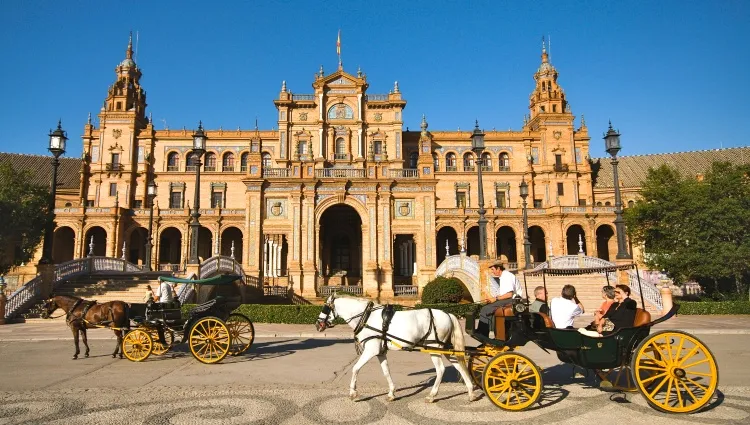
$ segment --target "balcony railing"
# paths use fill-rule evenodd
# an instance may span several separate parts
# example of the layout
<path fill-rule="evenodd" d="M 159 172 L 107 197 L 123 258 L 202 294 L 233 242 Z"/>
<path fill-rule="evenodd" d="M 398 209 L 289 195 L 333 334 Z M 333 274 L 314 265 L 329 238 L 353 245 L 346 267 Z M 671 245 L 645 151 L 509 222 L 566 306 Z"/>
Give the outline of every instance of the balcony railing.
<path fill-rule="evenodd" d="M 170 172 L 175 172 L 179 171 L 179 166 L 177 165 L 173 165 L 175 166 L 167 166 L 167 171 Z"/>
<path fill-rule="evenodd" d="M 499 166 L 498 169 L 499 172 L 508 172 L 510 171 L 510 167 L 508 166 Z"/>
<path fill-rule="evenodd" d="M 315 176 L 318 178 L 365 178 L 365 169 L 341 168 L 326 168 L 324 169 L 319 169 L 315 170 Z"/>
<path fill-rule="evenodd" d="M 389 170 L 389 177 L 394 178 L 418 178 L 419 176 L 418 169 L 414 169 L 408 168 L 410 169 L 395 169 Z"/>
<path fill-rule="evenodd" d="M 240 171 L 242 172 L 246 172 L 248 168 L 247 165 L 241 165 L 240 167 Z"/>
<path fill-rule="evenodd" d="M 464 165 L 464 167 L 463 167 L 465 172 L 472 172 L 476 171 L 475 166 L 473 165 Z"/>
<path fill-rule="evenodd" d="M 366 94 L 365 96 L 365 100 L 368 101 L 388 101 L 389 99 L 389 95 L 387 94 Z"/>
<path fill-rule="evenodd" d="M 418 287 L 413 285 L 394 285 L 394 296 L 411 296 L 416 297 L 418 293 Z"/>
<path fill-rule="evenodd" d="M 295 101 L 314 101 L 315 99 L 315 95 L 313 94 L 293 94 L 292 96 L 292 100 Z"/>
<path fill-rule="evenodd" d="M 554 167 L 554 171 L 557 172 L 569 172 L 569 166 L 566 164 L 555 164 Z"/>
<path fill-rule="evenodd" d="M 235 167 L 233 166 L 224 166 L 223 168 L 223 172 L 233 172 L 235 171 Z"/>
<path fill-rule="evenodd" d="M 337 160 L 347 160 L 349 157 L 350 156 L 346 153 L 335 153 L 334 155 L 334 159 Z"/>
<path fill-rule="evenodd" d="M 446 166 L 446 172 L 455 172 L 457 171 L 457 167 L 455 166 Z"/>
<path fill-rule="evenodd" d="M 491 171 L 489 172 L 493 171 L 493 170 L 492 166 L 482 166 L 482 170 L 483 172 L 486 171 Z"/>
<path fill-rule="evenodd" d="M 107 171 L 122 171 L 123 169 L 123 167 L 121 163 L 107 163 L 105 166 Z"/>
<path fill-rule="evenodd" d="M 209 172 L 213 172 L 217 171 L 217 167 L 215 166 L 210 166 L 206 165 L 205 167 L 204 165 L 204 170 L 202 171 Z"/>
<path fill-rule="evenodd" d="M 363 286 L 320 286 L 320 297 L 327 297 L 336 292 L 348 293 L 353 295 L 360 296 L 363 294 Z"/>
<path fill-rule="evenodd" d="M 262 168 L 263 177 L 274 178 L 285 178 L 291 176 L 291 169 L 287 168 Z"/>
<path fill-rule="evenodd" d="M 198 167 L 195 165 L 187 165 L 186 168 L 186 172 L 194 172 L 196 171 Z"/>

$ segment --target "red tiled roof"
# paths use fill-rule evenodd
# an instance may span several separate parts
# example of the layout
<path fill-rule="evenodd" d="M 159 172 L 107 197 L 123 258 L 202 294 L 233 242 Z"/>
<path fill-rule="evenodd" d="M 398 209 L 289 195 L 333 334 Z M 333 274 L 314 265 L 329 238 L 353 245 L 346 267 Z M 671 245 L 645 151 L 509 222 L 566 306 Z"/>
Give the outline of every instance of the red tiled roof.
<path fill-rule="evenodd" d="M 15 170 L 29 170 L 32 183 L 44 186 L 49 187 L 52 175 L 51 156 L 33 155 L 9 153 L 0 153 L 0 163 L 8 161 Z M 81 161 L 79 158 L 71 158 L 61 157 L 57 175 L 58 189 L 79 189 L 80 181 L 79 173 Z"/>

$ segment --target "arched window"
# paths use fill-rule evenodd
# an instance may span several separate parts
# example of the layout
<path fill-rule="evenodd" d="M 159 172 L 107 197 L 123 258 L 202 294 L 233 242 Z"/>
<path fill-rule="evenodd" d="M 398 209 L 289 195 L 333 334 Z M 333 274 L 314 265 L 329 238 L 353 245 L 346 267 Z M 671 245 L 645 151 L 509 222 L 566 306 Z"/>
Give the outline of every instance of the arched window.
<path fill-rule="evenodd" d="M 212 152 L 210 152 L 206 153 L 204 168 L 204 171 L 216 171 L 216 154 Z"/>
<path fill-rule="evenodd" d="M 176 152 L 172 152 L 168 154 L 167 161 L 167 171 L 179 171 L 179 154 Z"/>
<path fill-rule="evenodd" d="M 482 162 L 482 171 L 492 171 L 492 162 L 490 154 L 488 152 L 484 152 L 481 156 Z"/>
<path fill-rule="evenodd" d="M 241 154 L 240 165 L 240 171 L 246 172 L 247 171 L 248 155 L 250 155 L 246 152 Z"/>
<path fill-rule="evenodd" d="M 409 162 L 409 168 L 414 169 L 418 168 L 417 167 L 418 157 L 418 153 L 416 152 L 412 152 L 410 153 Z"/>
<path fill-rule="evenodd" d="M 456 155 L 453 153 L 448 153 L 446 156 L 446 171 L 457 171 L 456 159 Z"/>
<path fill-rule="evenodd" d="M 605 201 L 605 206 L 608 207 L 609 207 L 611 206 L 611 202 L 607 201 L 606 203 Z"/>
<path fill-rule="evenodd" d="M 439 159 L 437 154 L 435 153 L 432 154 L 434 166 L 435 171 L 439 171 Z"/>
<path fill-rule="evenodd" d="M 307 155 L 308 151 L 307 145 L 307 141 L 303 140 L 300 140 L 298 146 L 298 153 L 300 156 L 305 155 Z"/>
<path fill-rule="evenodd" d="M 463 167 L 464 171 L 475 171 L 474 164 L 474 158 L 473 154 L 469 153 L 465 153 L 463 157 Z"/>
<path fill-rule="evenodd" d="M 234 154 L 230 152 L 228 152 L 223 155 L 222 166 L 222 168 L 224 172 L 232 172 L 234 171 L 235 163 L 234 165 L 235 159 Z"/>
<path fill-rule="evenodd" d="M 273 167 L 272 166 L 272 162 L 270 153 L 265 152 L 263 153 L 262 154 L 262 166 L 264 169 Z"/>
<path fill-rule="evenodd" d="M 603 205 L 602 202 L 596 202 L 596 206 L 599 207 L 601 207 Z"/>
<path fill-rule="evenodd" d="M 192 152 L 188 154 L 188 155 L 186 163 L 186 171 L 196 171 L 196 167 L 198 162 L 198 156 L 194 153 Z"/>
<path fill-rule="evenodd" d="M 509 155 L 504 152 L 499 155 L 499 171 L 510 171 L 510 166 Z"/>
<path fill-rule="evenodd" d="M 346 143 L 344 139 L 345 138 L 340 137 L 336 139 L 335 144 L 335 159 L 339 160 L 343 159 L 347 159 L 346 148 Z"/>
<path fill-rule="evenodd" d="M 628 208 L 630 208 L 634 207 L 635 202 L 633 200 L 629 200 L 627 203 Z"/>

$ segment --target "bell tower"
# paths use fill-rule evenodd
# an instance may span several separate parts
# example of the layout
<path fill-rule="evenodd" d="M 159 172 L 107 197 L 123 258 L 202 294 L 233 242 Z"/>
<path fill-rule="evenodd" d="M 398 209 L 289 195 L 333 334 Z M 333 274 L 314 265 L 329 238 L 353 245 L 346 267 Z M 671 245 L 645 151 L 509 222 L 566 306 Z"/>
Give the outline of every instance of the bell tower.
<path fill-rule="evenodd" d="M 542 42 L 542 62 L 534 76 L 536 82 L 536 86 L 530 97 L 530 102 L 529 107 L 531 120 L 540 115 L 545 114 L 561 114 L 566 112 L 567 105 L 564 90 L 557 84 L 558 72 L 550 62 L 545 43 L 543 37 Z"/>
<path fill-rule="evenodd" d="M 140 84 L 141 72 L 133 58 L 132 33 L 131 31 L 126 52 L 126 58 L 115 68 L 116 80 L 110 87 L 105 102 L 106 111 L 119 112 L 132 112 L 137 120 L 145 120 L 146 94 Z"/>

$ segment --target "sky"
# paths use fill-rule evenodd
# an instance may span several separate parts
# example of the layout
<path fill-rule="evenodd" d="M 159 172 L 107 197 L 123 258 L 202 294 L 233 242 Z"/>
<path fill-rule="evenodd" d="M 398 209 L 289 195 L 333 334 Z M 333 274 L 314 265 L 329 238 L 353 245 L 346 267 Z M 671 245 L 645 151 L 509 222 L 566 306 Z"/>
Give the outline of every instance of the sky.
<path fill-rule="evenodd" d="M 195 128 L 200 119 L 209 129 L 253 129 L 256 117 L 262 130 L 276 126 L 276 110 L 273 103 L 284 79 L 290 91 L 300 94 L 311 93 L 314 74 L 322 64 L 327 75 L 337 69 L 336 38 L 340 29 L 344 70 L 356 75 L 358 66 L 368 75 L 369 93 L 388 93 L 396 80 L 407 103 L 403 128 L 417 129 L 424 113 L 432 130 L 472 129 L 475 118 L 485 130 L 520 130 L 534 84 L 533 75 L 540 63 L 542 35 L 551 38 L 550 56 L 578 124 L 583 114 L 591 137 L 591 157 L 605 156 L 602 138 L 609 119 L 621 133 L 622 155 L 630 155 L 749 146 L 743 136 L 750 109 L 748 28 L 750 1 L 456 1 L 201 1 L 70 1 L 4 0 L 0 3 L 0 94 L 0 151 L 47 155 L 48 133 L 61 118 L 70 139 L 66 156 L 81 156 L 81 136 L 89 111 L 95 116 L 115 78 L 114 67 L 124 58 L 129 31 L 137 32 L 137 62 L 143 73 L 141 81 L 156 128 Z"/>

